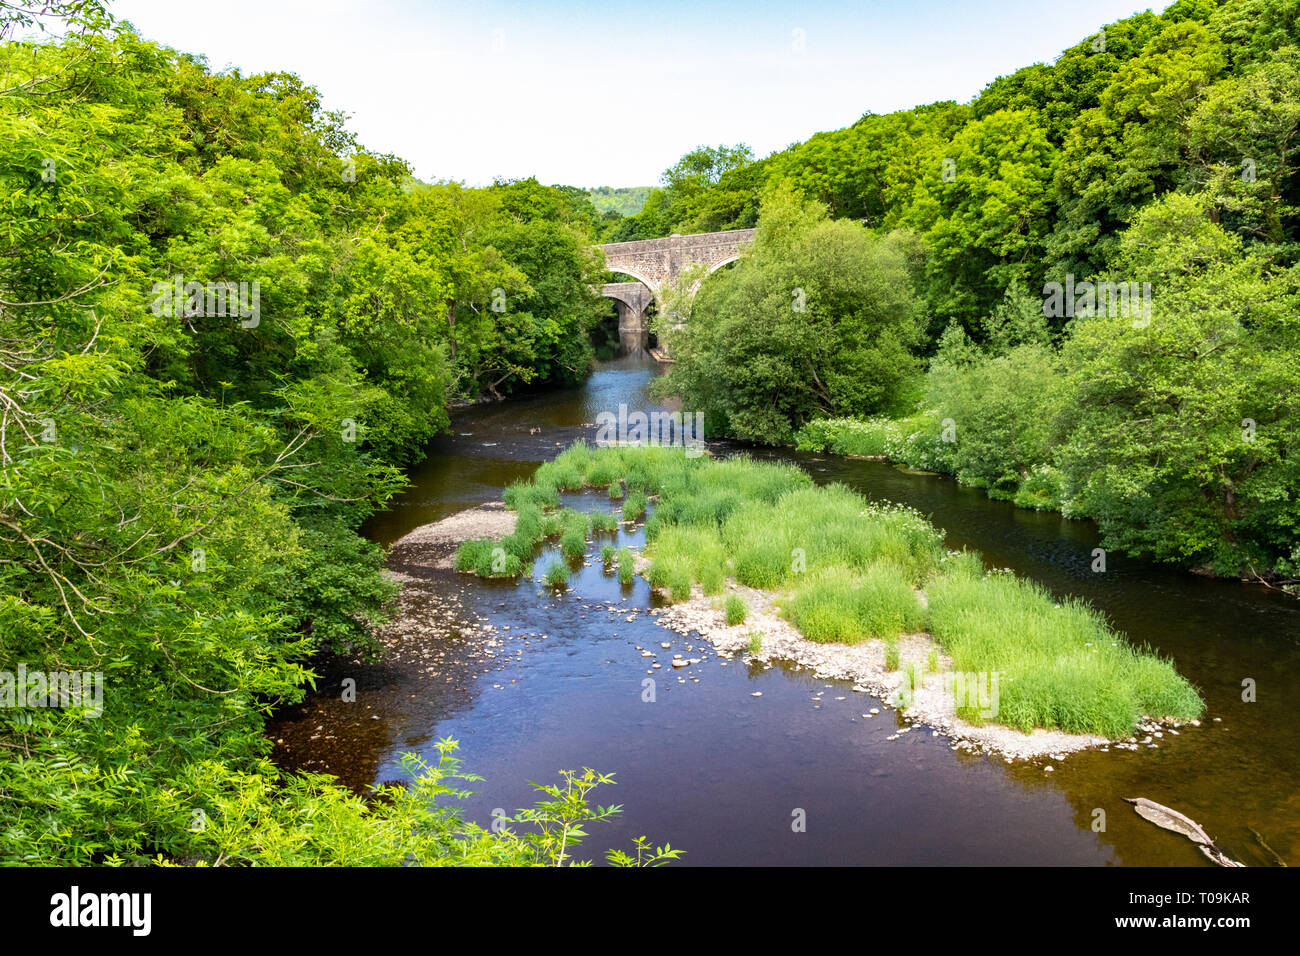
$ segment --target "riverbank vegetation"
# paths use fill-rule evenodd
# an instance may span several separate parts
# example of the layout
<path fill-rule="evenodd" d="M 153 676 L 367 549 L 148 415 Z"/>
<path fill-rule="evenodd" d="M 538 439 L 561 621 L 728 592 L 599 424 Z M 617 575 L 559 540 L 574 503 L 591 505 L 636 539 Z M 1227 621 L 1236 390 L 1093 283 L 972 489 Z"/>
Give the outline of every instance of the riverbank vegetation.
<path fill-rule="evenodd" d="M 993 80 L 970 104 L 938 103 L 861 120 L 759 160 L 744 148 L 700 149 L 682 158 L 623 230 L 635 238 L 757 225 L 757 238 L 737 264 L 716 274 L 658 330 L 676 361 L 660 387 L 706 413 L 710 432 L 757 442 L 885 456 L 915 467 L 949 473 L 998 497 L 1097 521 L 1105 547 L 1218 574 L 1294 585 L 1300 582 L 1300 351 L 1296 125 L 1300 118 L 1300 31 L 1296 0 L 1179 0 L 1159 15 L 1146 11 L 1100 28 L 1057 58 Z"/>
<path fill-rule="evenodd" d="M 417 815 L 414 803 L 372 806 L 319 779 L 282 774 L 267 760 L 266 715 L 303 697 L 318 649 L 369 650 L 395 589 L 382 575 L 383 553 L 356 529 L 405 482 L 401 472 L 447 424 L 450 403 L 530 385 L 579 383 L 590 366 L 589 329 L 603 311 L 590 287 L 602 274 L 591 244 L 598 217 L 581 191 L 516 180 L 480 189 L 416 181 L 404 160 L 366 150 L 306 82 L 288 73 L 215 72 L 201 59 L 147 41 L 92 2 L 40 4 L 44 16 L 9 3 L 0 6 L 5 75 L 0 95 L 0 191 L 6 211 L 0 258 L 0 686 L 12 694 L 17 673 L 102 675 L 102 714 L 75 707 L 0 707 L 0 862 L 50 864 L 192 862 L 400 862 L 423 831 L 433 843 L 470 828 Z M 524 859 L 490 833 L 468 838 L 474 860 Z"/>
<path fill-rule="evenodd" d="M 555 498 L 560 486 L 598 488 L 618 479 L 655 501 L 646 523 L 645 578 L 676 602 L 690 599 L 696 585 L 704 595 L 723 595 L 729 582 L 779 594 L 780 611 L 809 641 L 843 643 L 883 640 L 896 669 L 900 635 L 929 631 L 960 673 L 1000 674 L 1000 708 L 994 720 L 1020 731 L 1040 728 L 1113 737 L 1129 734 L 1143 717 L 1195 720 L 1204 711 L 1200 695 L 1165 659 L 1130 646 L 1095 610 L 1076 600 L 1055 601 L 1041 588 L 1005 572 L 986 573 L 977 554 L 945 552 L 940 531 L 911 509 L 870 502 L 842 485 L 818 486 L 799 468 L 734 457 L 723 460 L 689 459 L 681 449 L 646 447 L 591 448 L 580 442 L 539 468 L 528 491 L 517 485 L 510 496 L 519 512 Z M 730 625 L 745 620 L 745 604 L 737 594 L 728 594 L 722 605 Z M 504 542 L 482 541 L 463 545 L 465 555 L 504 547 Z M 976 721 L 980 707 L 961 707 L 959 714 Z"/>

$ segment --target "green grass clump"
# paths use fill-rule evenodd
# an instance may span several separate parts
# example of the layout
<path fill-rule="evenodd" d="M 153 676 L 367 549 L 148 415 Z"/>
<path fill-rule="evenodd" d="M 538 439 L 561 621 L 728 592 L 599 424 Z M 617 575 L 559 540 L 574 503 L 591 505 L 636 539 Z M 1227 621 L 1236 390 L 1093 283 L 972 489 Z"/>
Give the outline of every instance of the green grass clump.
<path fill-rule="evenodd" d="M 727 556 L 717 533 L 700 527 L 686 527 L 669 524 L 656 526 L 656 532 L 653 538 L 653 556 L 655 560 L 681 565 L 686 568 L 692 581 L 700 583 L 706 594 L 719 594 L 724 589 L 727 572 Z M 651 529 L 647 526 L 647 536 L 651 536 Z"/>
<path fill-rule="evenodd" d="M 558 494 L 554 486 L 537 484 L 532 482 L 517 482 L 507 486 L 504 495 L 505 504 L 508 509 L 517 511 L 528 504 L 538 510 L 556 506 L 558 502 Z"/>
<path fill-rule="evenodd" d="M 900 657 L 900 648 L 897 638 L 887 638 L 884 643 L 884 665 L 887 671 L 893 671 L 899 669 Z"/>
<path fill-rule="evenodd" d="M 744 543 L 743 549 L 734 553 L 735 577 L 740 583 L 753 588 L 770 590 L 780 587 L 791 573 L 793 548 L 787 548 L 785 541 L 776 537 L 765 539 L 756 536 Z"/>
<path fill-rule="evenodd" d="M 455 558 L 455 566 L 458 571 L 474 573 L 482 577 L 496 578 L 517 577 L 522 573 L 522 561 L 518 555 L 510 552 L 502 543 L 488 538 L 464 542 L 457 551 Z"/>
<path fill-rule="evenodd" d="M 724 610 L 725 618 L 727 626 L 733 626 L 744 623 L 748 609 L 745 601 L 737 594 L 728 595 L 724 603 Z"/>
<path fill-rule="evenodd" d="M 984 576 L 985 570 L 982 559 L 978 552 L 966 550 L 947 552 L 940 561 L 940 571 L 945 577 L 971 579 L 978 579 Z"/>
<path fill-rule="evenodd" d="M 871 638 L 892 638 L 904 632 L 924 629 L 925 615 L 905 572 L 883 561 L 859 573 L 842 568 L 821 571 L 797 583 L 784 607 L 784 613 L 806 638 L 818 642 L 856 643 Z"/>
<path fill-rule="evenodd" d="M 592 512 L 589 517 L 590 522 L 590 526 L 592 533 L 613 533 L 617 531 L 618 527 L 618 519 L 614 514 L 607 512 Z"/>
<path fill-rule="evenodd" d="M 565 531 L 560 540 L 561 551 L 566 559 L 575 560 L 582 558 L 586 549 L 587 538 L 585 532 L 575 529 Z"/>
<path fill-rule="evenodd" d="M 611 501 L 617 501 L 622 499 L 625 493 L 621 482 L 615 482 L 609 485 L 608 494 Z"/>
<path fill-rule="evenodd" d="M 624 500 L 622 506 L 622 520 L 627 521 L 637 521 L 645 514 L 648 503 L 647 495 L 641 491 L 630 491 Z"/>
<path fill-rule="evenodd" d="M 618 576 L 619 580 L 622 585 L 630 585 L 633 581 L 635 573 L 635 559 L 633 554 L 628 548 L 621 548 L 618 553 L 617 557 L 618 569 Z"/>
<path fill-rule="evenodd" d="M 674 602 L 688 600 L 691 596 L 692 578 L 690 561 L 676 554 L 656 557 L 647 572 L 647 579 L 652 587 L 667 589 Z"/>
<path fill-rule="evenodd" d="M 620 482 L 622 478 L 621 462 L 609 456 L 600 454 L 598 450 L 587 464 L 584 475 L 586 485 L 595 488 L 610 486 L 612 492 L 614 485 Z"/>
<path fill-rule="evenodd" d="M 611 566 L 615 560 L 616 550 L 612 545 L 607 544 L 602 547 L 601 554 L 602 564 L 607 568 Z"/>
<path fill-rule="evenodd" d="M 938 531 L 918 512 L 896 505 L 871 502 L 842 485 L 797 488 L 781 495 L 774 505 L 750 503 L 732 513 L 723 527 L 723 539 L 734 558 L 737 579 L 748 585 L 772 590 L 802 574 L 832 568 L 864 571 L 872 565 L 886 560 L 903 571 L 909 583 L 920 585 L 938 568 L 945 552 Z"/>
<path fill-rule="evenodd" d="M 1006 573 L 979 577 L 945 576 L 934 582 L 929 589 L 932 631 L 952 659 L 954 672 L 999 674 L 996 714 L 991 716 L 999 723 L 1022 730 L 1038 727 L 1114 737 L 1129 734 L 1141 716 L 1193 719 L 1201 715 L 1204 705 L 1196 691 L 1166 660 L 1136 650 L 1111 629 L 1101 614 L 1081 601 L 1069 599 L 1057 604 L 1043 587 Z M 959 700 L 958 713 L 966 719 L 978 720 L 980 707 Z"/>
<path fill-rule="evenodd" d="M 457 550 L 455 557 L 455 569 L 460 572 L 475 572 L 486 560 L 490 562 L 491 553 L 496 544 L 492 539 L 475 539 L 463 542 Z"/>
<path fill-rule="evenodd" d="M 746 647 L 747 653 L 751 656 L 758 656 L 762 651 L 762 634 L 755 632 L 751 632 Z"/>
<path fill-rule="evenodd" d="M 699 569 L 696 575 L 696 579 L 700 584 L 704 594 L 710 596 L 721 594 L 725 588 L 726 578 L 726 571 L 724 566 L 717 564 L 709 564 Z"/>
<path fill-rule="evenodd" d="M 547 585 L 553 588 L 558 589 L 566 587 L 569 575 L 569 569 L 563 561 L 556 560 L 548 565 L 544 573 L 544 580 Z"/>

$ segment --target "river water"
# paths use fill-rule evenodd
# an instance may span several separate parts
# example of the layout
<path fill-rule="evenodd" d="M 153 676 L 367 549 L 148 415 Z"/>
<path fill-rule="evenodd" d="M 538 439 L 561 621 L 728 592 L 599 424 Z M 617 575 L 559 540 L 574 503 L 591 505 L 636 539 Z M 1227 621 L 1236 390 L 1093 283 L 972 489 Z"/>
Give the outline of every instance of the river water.
<path fill-rule="evenodd" d="M 977 548 L 990 566 L 1009 567 L 1056 592 L 1086 597 L 1132 640 L 1168 655 L 1208 700 L 1205 722 L 1136 752 L 1088 752 L 1059 762 L 1013 763 L 954 751 L 925 727 L 886 741 L 903 723 L 879 701 L 792 667 L 753 668 L 659 627 L 645 610 L 655 603 L 644 580 L 624 589 L 595 562 L 570 578 L 570 590 L 556 597 L 537 583 L 553 552 L 540 554 L 532 577 L 501 584 L 446 572 L 435 586 L 445 590 L 451 633 L 380 665 L 330 662 L 312 698 L 279 716 L 269 728 L 281 766 L 332 773 L 356 789 L 403 778 L 399 758 L 408 751 L 431 757 L 441 736 L 459 739 L 465 769 L 484 777 L 463 805 L 467 816 L 487 826 L 495 808 L 509 813 L 536 801 L 528 781 L 553 782 L 560 768 L 614 772 L 618 785 L 596 791 L 597 802 L 622 804 L 621 818 L 594 826 L 578 857 L 594 859 L 642 834 L 687 850 L 683 864 L 839 864 L 1210 865 L 1190 842 L 1138 818 L 1122 798 L 1143 796 L 1180 810 L 1201 824 L 1224 850 L 1251 865 L 1276 865 L 1269 849 L 1290 865 L 1300 864 L 1300 747 L 1295 734 L 1300 693 L 1300 602 L 1261 588 L 1214 581 L 1109 554 L 1105 573 L 1092 572 L 1093 525 L 1015 508 L 944 477 L 911 474 L 885 463 L 755 449 L 755 456 L 798 462 L 818 481 L 846 483 L 868 496 L 912 505 L 945 530 L 949 547 Z M 380 544 L 469 506 L 500 499 L 502 489 L 578 438 L 594 439 L 598 413 L 658 409 L 645 395 L 657 365 L 626 358 L 600 365 L 584 387 L 463 410 L 453 417 L 453 435 L 433 441 L 426 461 L 411 471 L 412 486 L 366 530 Z M 655 701 L 642 700 L 650 661 L 638 648 L 653 650 L 665 668 L 653 671 Z M 602 493 L 566 497 L 575 508 L 610 508 Z M 357 679 L 357 702 L 343 702 L 337 688 L 343 675 Z M 666 664 L 676 652 L 702 661 L 678 673 Z M 492 646 L 474 628 L 485 621 L 499 628 Z M 1246 679 L 1255 681 L 1256 701 L 1241 700 Z M 640 546 L 639 528 L 615 542 Z"/>

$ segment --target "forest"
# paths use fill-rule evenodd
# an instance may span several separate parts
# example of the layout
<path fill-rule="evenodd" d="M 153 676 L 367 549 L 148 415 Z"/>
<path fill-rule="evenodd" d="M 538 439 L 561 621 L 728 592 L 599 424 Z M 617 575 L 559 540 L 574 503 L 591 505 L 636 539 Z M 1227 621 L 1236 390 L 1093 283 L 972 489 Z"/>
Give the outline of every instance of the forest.
<path fill-rule="evenodd" d="M 114 688 L 96 720 L 75 709 L 0 709 L 0 859 L 6 862 L 395 862 L 414 852 L 434 863 L 492 856 L 522 862 L 550 851 L 490 834 L 447 836 L 460 824 L 426 812 L 415 791 L 372 805 L 322 779 L 285 778 L 268 762 L 262 728 L 268 712 L 300 699 L 313 680 L 308 662 L 319 649 L 366 649 L 396 590 L 382 575 L 383 551 L 357 533 L 361 522 L 390 499 L 456 402 L 584 380 L 592 363 L 591 328 L 605 310 L 592 287 L 603 271 L 591 244 L 598 217 L 582 191 L 517 180 L 479 189 L 417 182 L 402 159 L 367 152 L 298 76 L 213 71 L 200 59 L 146 41 L 95 4 L 73 1 L 52 25 L 15 6 L 3 6 L 5 77 L 0 96 L 0 182 L 5 208 L 0 269 L 0 648 L 11 696 L 14 661 L 43 673 L 101 673 Z M 448 750 L 442 765 L 420 770 L 425 799 L 445 792 L 456 761 Z M 61 35 L 17 38 L 47 24 Z"/>
<path fill-rule="evenodd" d="M 757 161 L 746 147 L 701 147 L 670 168 L 641 211 L 612 230 L 621 239 L 758 226 L 750 253 L 676 308 L 690 319 L 664 331 L 677 361 L 661 387 L 706 414 L 710 433 L 764 443 L 878 456 L 949 474 L 1001 498 L 1098 522 L 1106 547 L 1214 574 L 1294 587 L 1300 574 L 1300 322 L 1297 318 L 1297 124 L 1300 119 L 1300 7 L 1286 0 L 1179 0 L 1159 15 L 1145 12 L 1106 26 L 1047 64 L 1035 64 L 993 81 L 970 104 L 940 103 L 862 119 Z"/>

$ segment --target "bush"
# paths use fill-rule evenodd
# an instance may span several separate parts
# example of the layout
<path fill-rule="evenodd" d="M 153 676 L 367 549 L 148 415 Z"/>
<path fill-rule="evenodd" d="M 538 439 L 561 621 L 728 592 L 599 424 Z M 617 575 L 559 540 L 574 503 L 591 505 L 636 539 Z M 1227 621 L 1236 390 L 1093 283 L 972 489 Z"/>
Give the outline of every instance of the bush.
<path fill-rule="evenodd" d="M 795 436 L 796 447 L 801 450 L 816 451 L 830 451 L 836 454 L 876 457 L 886 456 L 890 448 L 902 438 L 898 423 L 882 417 L 864 419 L 844 418 L 814 420 L 806 424 Z"/>
<path fill-rule="evenodd" d="M 657 388 L 682 396 L 685 407 L 704 412 L 707 429 L 767 444 L 787 443 L 800 426 L 831 405 L 836 414 L 865 415 L 890 412 L 920 370 L 913 348 L 921 344 L 924 318 L 909 272 L 913 247 L 904 236 L 879 234 L 849 220 L 828 220 L 825 208 L 803 200 L 791 186 L 781 185 L 764 198 L 755 242 L 738 264 L 707 282 L 694 299 L 692 317 L 667 340 L 676 360 Z"/>

